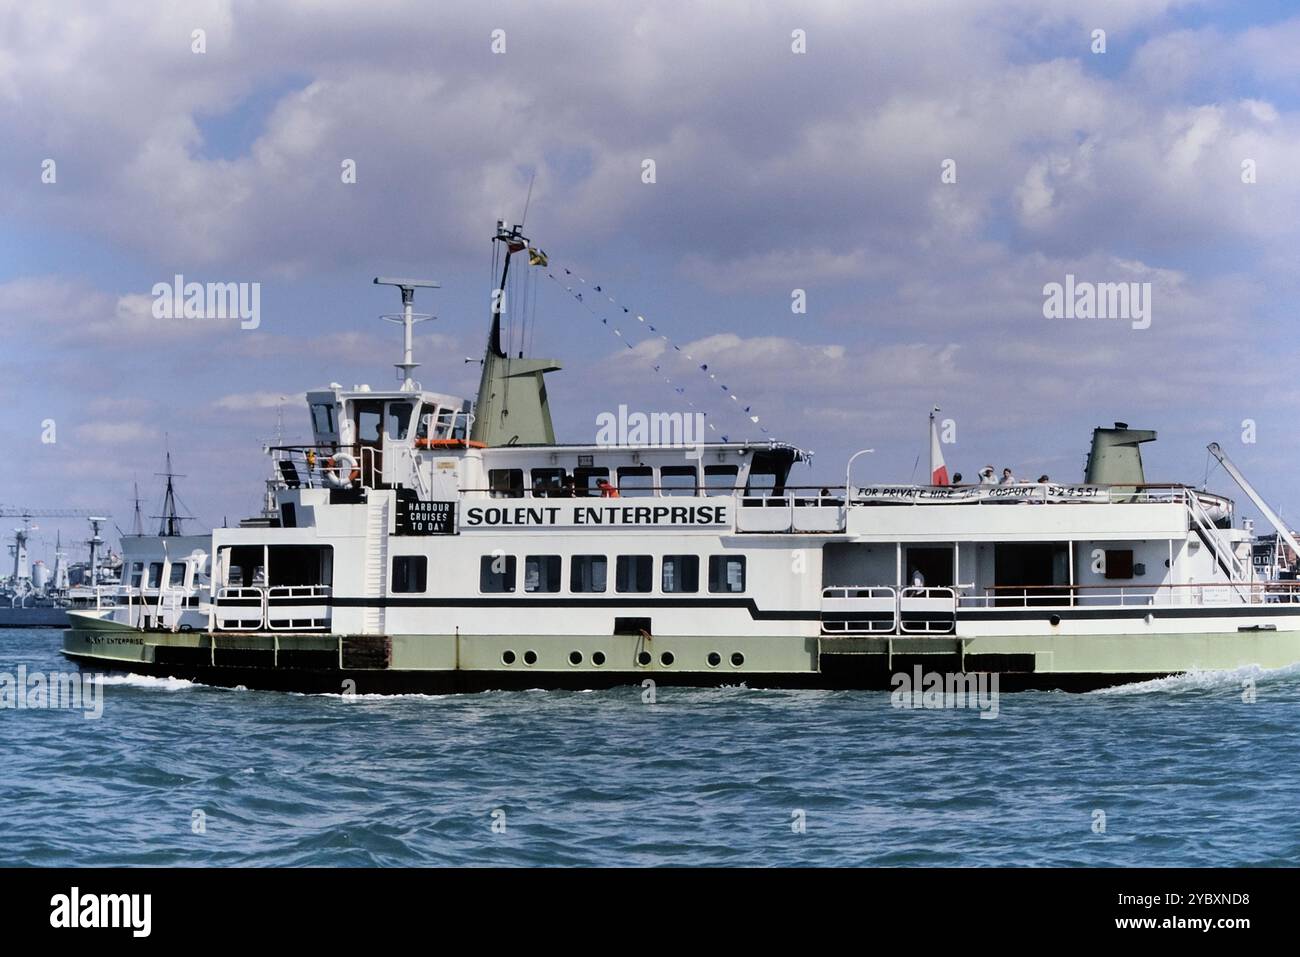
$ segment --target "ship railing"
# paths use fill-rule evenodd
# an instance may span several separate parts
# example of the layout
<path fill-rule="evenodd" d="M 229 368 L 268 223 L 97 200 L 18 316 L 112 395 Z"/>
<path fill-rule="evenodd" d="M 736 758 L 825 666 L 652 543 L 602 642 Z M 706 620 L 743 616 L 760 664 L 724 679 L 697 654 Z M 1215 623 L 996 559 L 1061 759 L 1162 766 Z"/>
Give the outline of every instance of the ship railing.
<path fill-rule="evenodd" d="M 983 589 L 983 594 L 958 596 L 958 607 L 973 609 L 1003 607 L 1063 608 L 1103 606 L 1114 607 L 1190 607 L 1269 604 L 1274 603 L 1300 603 L 1300 582 L 1253 581 L 1139 585 L 1133 586 L 1096 585 L 1018 585 L 990 586 Z"/>
<path fill-rule="evenodd" d="M 899 591 L 899 627 L 903 634 L 951 634 L 956 628 L 957 591 L 953 588 L 942 586 L 908 586 Z"/>
<path fill-rule="evenodd" d="M 328 627 L 331 619 L 330 600 L 332 596 L 332 587 L 327 585 L 301 585 L 297 586 L 272 586 L 266 590 L 266 627 L 272 631 L 313 631 Z"/>
<path fill-rule="evenodd" d="M 268 446 L 266 450 L 272 459 L 275 477 L 269 481 L 276 488 L 324 488 L 329 487 L 325 480 L 326 460 L 338 450 L 333 445 L 295 445 L 291 446 Z"/>
<path fill-rule="evenodd" d="M 1066 504 L 1153 504 L 1186 503 L 1191 496 L 1207 507 L 1227 506 L 1229 499 L 1177 483 L 1153 483 L 1134 485 L 1039 482 L 1017 482 L 1011 485 L 981 485 L 972 483 L 942 486 L 878 483 L 874 485 L 859 485 L 849 490 L 847 498 L 851 507 L 947 504 L 951 505 Z M 1070 490 L 1063 493 L 1052 494 L 1052 487 Z"/>
<path fill-rule="evenodd" d="M 213 610 L 216 628 L 220 630 L 258 631 L 263 629 L 267 613 L 267 589 L 261 586 L 225 586 L 218 588 Z"/>
<path fill-rule="evenodd" d="M 894 588 L 887 586 L 830 586 L 823 589 L 821 604 L 821 627 L 823 634 L 848 636 L 895 633 L 898 623 L 898 594 Z"/>

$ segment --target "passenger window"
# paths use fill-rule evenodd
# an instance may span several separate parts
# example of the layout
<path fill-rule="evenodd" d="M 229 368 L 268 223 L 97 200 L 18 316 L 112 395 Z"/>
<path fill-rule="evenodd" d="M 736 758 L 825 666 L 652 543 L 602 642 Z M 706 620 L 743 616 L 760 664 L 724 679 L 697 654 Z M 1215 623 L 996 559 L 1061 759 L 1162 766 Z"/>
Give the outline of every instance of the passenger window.
<path fill-rule="evenodd" d="M 697 472 L 693 466 L 665 466 L 660 469 L 660 480 L 661 494 L 667 496 L 695 496 L 697 492 Z"/>
<path fill-rule="evenodd" d="M 607 587 L 607 558 L 603 555 L 575 555 L 571 560 L 571 576 L 570 591 L 574 593 L 604 593 Z"/>
<path fill-rule="evenodd" d="M 535 468 L 531 470 L 532 488 L 533 495 L 538 497 L 559 496 L 565 493 L 565 480 L 568 472 L 563 468 Z"/>
<path fill-rule="evenodd" d="M 534 593 L 555 593 L 560 591 L 561 575 L 561 557 L 556 554 L 546 556 L 527 556 L 525 560 L 524 585 L 525 592 Z"/>
<path fill-rule="evenodd" d="M 627 593 L 647 593 L 653 590 L 653 557 L 649 555 L 634 555 L 632 556 L 618 556 L 616 564 L 616 591 Z"/>
<path fill-rule="evenodd" d="M 662 592 L 667 593 L 698 593 L 699 577 L 699 558 L 695 555 L 668 555 L 663 558 L 662 569 Z"/>
<path fill-rule="evenodd" d="M 653 495 L 653 469 L 647 466 L 633 466 L 629 467 L 621 467 L 617 470 L 618 482 L 618 490 L 621 497 L 643 497 Z"/>
<path fill-rule="evenodd" d="M 511 593 L 515 592 L 516 568 L 516 557 L 512 555 L 485 555 L 481 557 L 480 574 L 480 590 L 485 593 Z"/>
<path fill-rule="evenodd" d="M 739 593 L 745 591 L 745 556 L 711 556 L 709 560 L 709 591 L 715 593 Z"/>
<path fill-rule="evenodd" d="M 738 467 L 734 465 L 713 465 L 704 467 L 704 486 L 706 495 L 730 495 L 735 491 L 738 475 Z"/>
<path fill-rule="evenodd" d="M 427 556 L 394 556 L 393 561 L 391 591 L 396 594 L 409 593 L 424 593 L 427 589 Z"/>
<path fill-rule="evenodd" d="M 523 475 L 522 469 L 490 469 L 489 474 L 489 487 L 494 497 L 522 497 L 524 492 Z"/>
<path fill-rule="evenodd" d="M 608 481 L 609 475 L 609 469 L 605 467 L 581 467 L 574 470 L 576 494 L 581 497 L 596 496 L 602 496 L 603 493 L 598 484 L 602 480 Z"/>

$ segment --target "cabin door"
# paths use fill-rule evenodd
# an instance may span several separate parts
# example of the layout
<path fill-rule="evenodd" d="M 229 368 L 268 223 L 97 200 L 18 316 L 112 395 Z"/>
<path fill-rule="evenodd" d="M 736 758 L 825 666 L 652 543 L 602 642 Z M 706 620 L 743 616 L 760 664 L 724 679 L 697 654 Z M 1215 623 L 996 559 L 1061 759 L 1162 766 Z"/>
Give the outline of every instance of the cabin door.
<path fill-rule="evenodd" d="M 354 402 L 354 413 L 356 425 L 356 444 L 355 451 L 361 472 L 362 484 L 368 487 L 375 487 L 382 482 L 382 433 L 384 417 L 384 405 L 383 401 L 366 400 Z"/>

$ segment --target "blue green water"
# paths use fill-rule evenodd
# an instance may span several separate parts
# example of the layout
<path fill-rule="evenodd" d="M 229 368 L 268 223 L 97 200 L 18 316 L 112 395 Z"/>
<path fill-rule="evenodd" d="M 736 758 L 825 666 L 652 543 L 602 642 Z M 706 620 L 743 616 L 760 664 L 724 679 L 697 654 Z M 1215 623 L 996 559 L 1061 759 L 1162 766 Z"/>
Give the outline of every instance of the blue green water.
<path fill-rule="evenodd" d="M 997 719 L 980 719 L 976 710 L 896 710 L 888 693 L 658 689 L 656 703 L 646 704 L 639 686 L 590 693 L 542 692 L 354 699 L 215 689 L 180 681 L 121 676 L 108 679 L 101 720 L 70 711 L 0 709 L 0 863 L 48 865 L 1297 865 L 1300 856 L 1300 670 L 1248 671 L 1194 675 L 1086 695 L 1043 693 L 1003 694 Z M 65 670 L 58 631 L 0 631 L 0 672 Z M 1258 700 L 1242 702 L 1243 680 L 1254 678 Z"/>

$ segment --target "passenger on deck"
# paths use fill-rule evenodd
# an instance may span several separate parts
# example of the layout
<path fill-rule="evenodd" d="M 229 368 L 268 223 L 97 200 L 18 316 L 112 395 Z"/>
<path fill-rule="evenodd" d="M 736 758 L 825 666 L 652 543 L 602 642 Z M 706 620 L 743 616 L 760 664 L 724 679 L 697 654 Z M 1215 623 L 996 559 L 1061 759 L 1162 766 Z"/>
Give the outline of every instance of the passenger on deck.
<path fill-rule="evenodd" d="M 618 490 L 607 480 L 602 478 L 597 480 L 597 488 L 599 489 L 601 497 L 612 498 L 620 497 Z"/>
<path fill-rule="evenodd" d="M 990 465 L 986 465 L 979 473 L 979 485 L 997 485 L 995 477 L 994 467 Z"/>
<path fill-rule="evenodd" d="M 955 472 L 950 483 L 954 486 L 961 485 L 963 476 L 961 472 Z"/>
<path fill-rule="evenodd" d="M 1004 468 L 1003 470 L 1001 479 L 999 484 L 1006 485 L 1016 484 L 1017 481 L 1014 476 L 1010 468 Z"/>
<path fill-rule="evenodd" d="M 920 569 L 914 569 L 912 574 L 911 585 L 916 588 L 925 588 L 925 577 Z"/>
<path fill-rule="evenodd" d="M 1037 480 L 1037 484 L 1046 484 L 1050 483 L 1050 479 L 1047 473 L 1039 476 Z"/>

